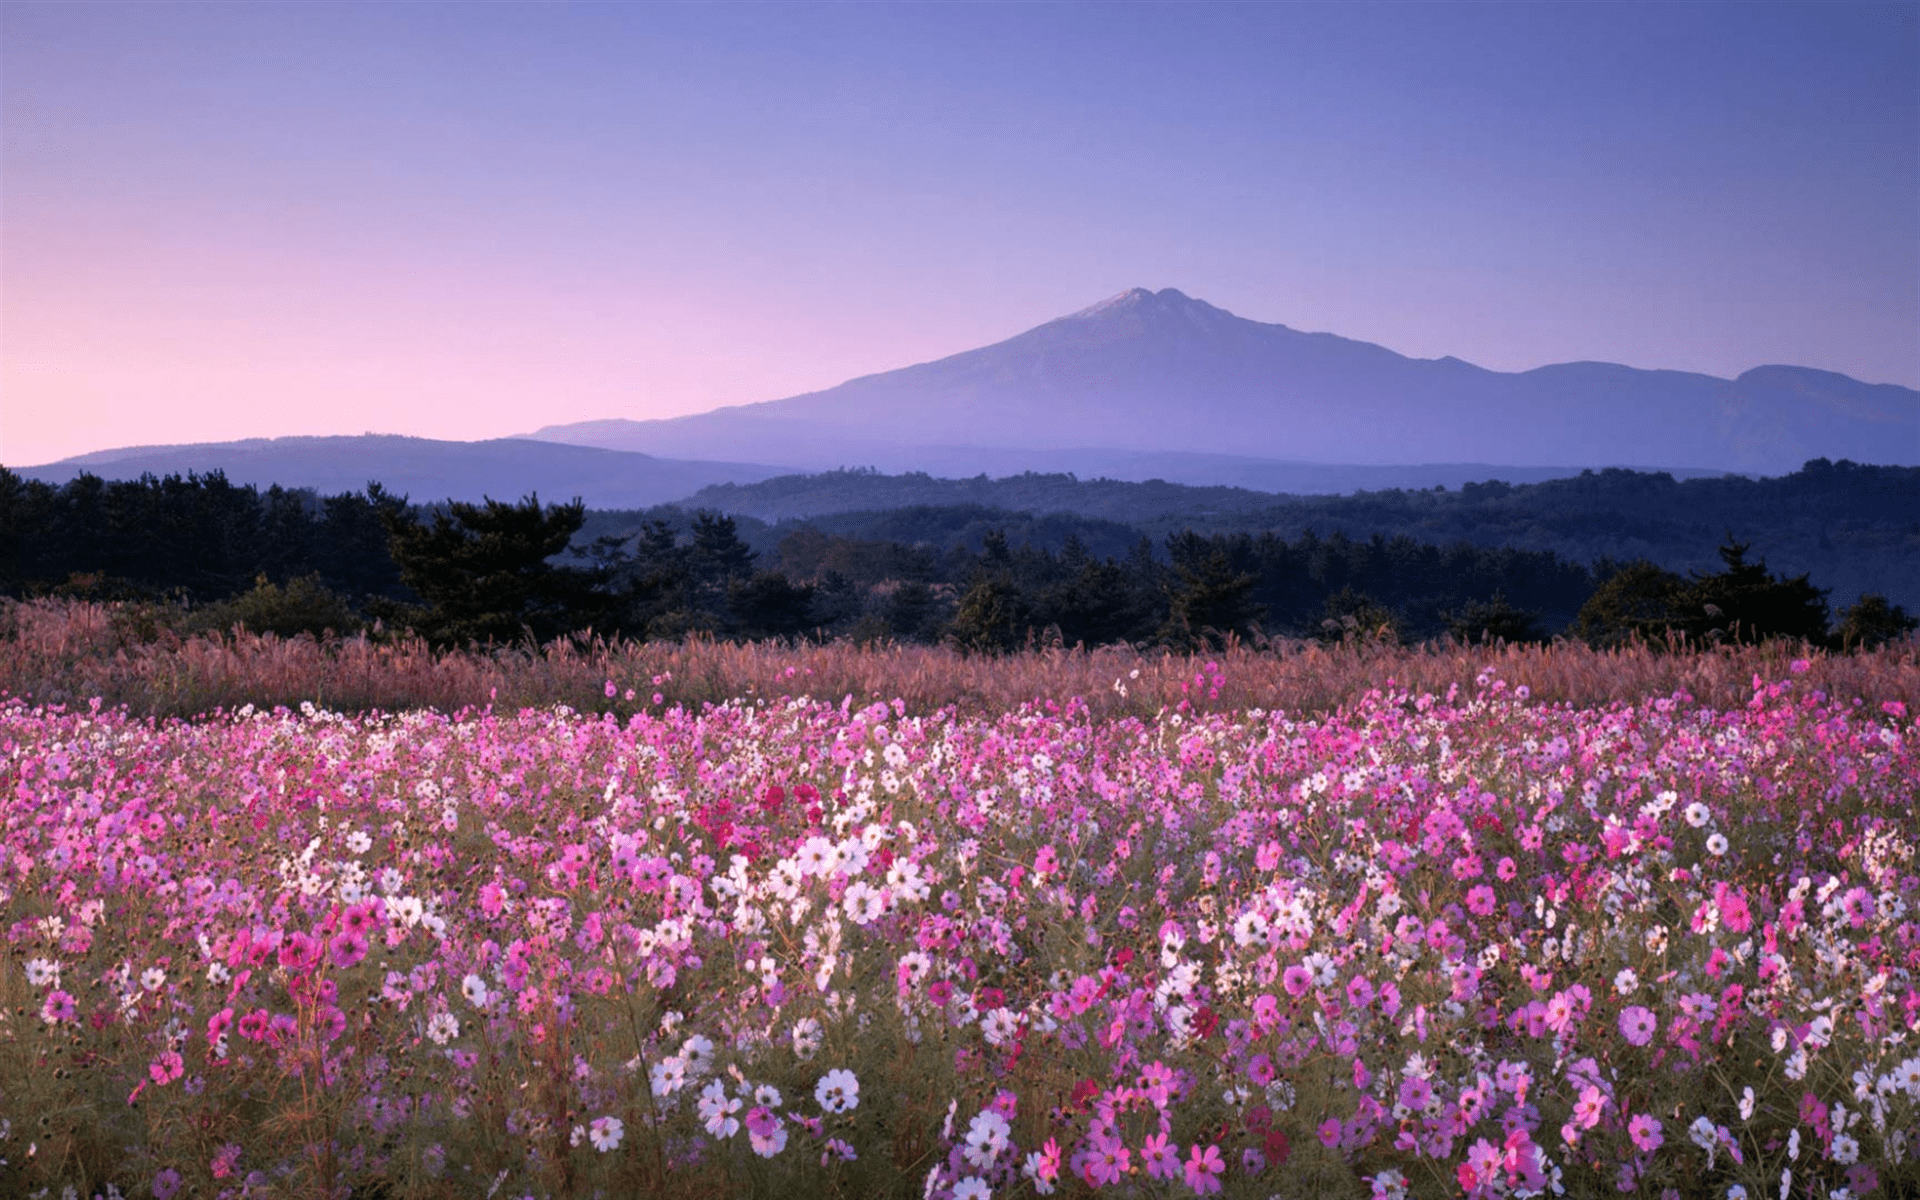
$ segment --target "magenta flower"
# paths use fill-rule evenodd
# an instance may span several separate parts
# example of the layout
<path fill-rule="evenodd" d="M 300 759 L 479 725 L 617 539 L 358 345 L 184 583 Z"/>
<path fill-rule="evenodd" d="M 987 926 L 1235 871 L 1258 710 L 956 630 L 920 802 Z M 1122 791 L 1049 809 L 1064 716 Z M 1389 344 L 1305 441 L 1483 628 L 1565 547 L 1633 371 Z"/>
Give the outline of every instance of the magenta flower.
<path fill-rule="evenodd" d="M 55 989 L 46 997 L 41 1010 L 42 1019 L 50 1024 L 57 1024 L 73 1021 L 76 1015 L 76 1007 L 72 996 L 64 990 Z"/>
<path fill-rule="evenodd" d="M 164 1085 L 181 1077 L 184 1072 L 184 1064 L 181 1054 L 170 1050 L 160 1054 L 149 1064 L 149 1075 L 155 1084 Z"/>
<path fill-rule="evenodd" d="M 226 1178 L 232 1175 L 241 1156 L 242 1149 L 238 1144 L 228 1143 L 219 1150 L 209 1164 L 211 1174 L 216 1178 Z"/>
<path fill-rule="evenodd" d="M 1196 1194 L 1203 1195 L 1218 1193 L 1224 1188 L 1219 1176 L 1225 1172 L 1225 1163 L 1217 1145 L 1209 1145 L 1204 1150 L 1197 1144 L 1190 1146 L 1190 1153 L 1185 1165 L 1185 1179 L 1188 1185 Z"/>

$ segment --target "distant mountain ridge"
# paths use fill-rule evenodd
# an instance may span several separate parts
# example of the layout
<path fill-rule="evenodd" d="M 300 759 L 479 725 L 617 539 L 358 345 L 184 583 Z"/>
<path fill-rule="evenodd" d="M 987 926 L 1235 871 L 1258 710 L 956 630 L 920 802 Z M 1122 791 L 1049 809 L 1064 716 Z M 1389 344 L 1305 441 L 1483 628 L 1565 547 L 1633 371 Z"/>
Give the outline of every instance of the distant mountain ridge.
<path fill-rule="evenodd" d="M 536 492 L 543 500 L 565 502 L 578 495 L 593 508 L 634 509 L 672 501 L 714 484 L 755 482 L 785 473 L 783 468 L 735 462 L 687 462 L 623 451 L 513 438 L 465 442 L 370 434 L 332 437 L 290 437 L 188 445 L 131 447 L 87 454 L 38 467 L 15 468 L 15 474 L 59 484 L 84 472 L 117 479 L 221 470 L 234 484 L 315 489 L 323 495 L 357 491 L 376 479 L 391 492 L 424 504 L 446 500 L 517 499 Z"/>
<path fill-rule="evenodd" d="M 1580 361 L 1503 374 L 1453 358 L 1412 359 L 1368 342 L 1248 320 L 1172 289 L 1134 289 L 1001 342 L 897 370 L 860 377 L 819 392 L 676 418 L 643 421 L 607 420 L 542 427 L 529 437 L 684 457 L 777 461 L 817 470 L 852 464 L 950 474 L 1031 470 L 1113 474 L 1088 465 L 1157 456 L 1224 456 L 1244 463 L 1384 465 L 1418 463 L 1604 466 L 1784 473 L 1815 457 L 1920 465 L 1920 391 L 1797 366 L 1761 366 L 1730 380 L 1701 374 Z M 1185 475 L 1184 482 L 1227 482 Z"/>

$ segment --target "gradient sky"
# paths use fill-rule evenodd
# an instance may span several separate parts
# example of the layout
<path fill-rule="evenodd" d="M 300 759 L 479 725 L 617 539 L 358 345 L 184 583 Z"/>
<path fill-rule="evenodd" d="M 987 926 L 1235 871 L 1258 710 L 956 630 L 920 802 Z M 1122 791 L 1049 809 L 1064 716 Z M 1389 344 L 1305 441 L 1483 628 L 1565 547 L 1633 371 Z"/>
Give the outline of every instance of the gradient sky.
<path fill-rule="evenodd" d="M 374 431 L 471 440 L 563 421 L 668 416 L 792 395 L 993 342 L 1133 286 L 1174 287 L 1242 315 L 1507 370 L 1589 358 L 1731 376 L 1765 362 L 1825 367 L 1875 382 L 1920 382 L 1920 4 L 1810 3 L 949 3 L 945 4 L 197 3 L 0 2 L 0 462 L 21 466 L 118 445 Z"/>

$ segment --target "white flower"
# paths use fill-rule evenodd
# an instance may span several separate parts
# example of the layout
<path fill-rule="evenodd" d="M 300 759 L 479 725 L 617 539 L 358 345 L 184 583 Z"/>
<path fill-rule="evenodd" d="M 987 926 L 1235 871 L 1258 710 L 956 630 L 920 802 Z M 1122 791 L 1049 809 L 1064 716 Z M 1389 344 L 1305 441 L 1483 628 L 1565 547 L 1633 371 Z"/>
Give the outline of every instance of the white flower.
<path fill-rule="evenodd" d="M 699 1115 L 708 1133 L 713 1136 L 724 1140 L 736 1134 L 740 1126 L 739 1119 L 733 1115 L 743 1106 L 740 1098 L 728 1097 L 722 1080 L 713 1080 L 703 1089 L 698 1104 Z"/>
<path fill-rule="evenodd" d="M 489 997 L 489 989 L 484 979 L 479 975 L 469 973 L 462 981 L 462 991 L 467 1000 L 477 1008 L 483 1008 L 487 1005 Z"/>
<path fill-rule="evenodd" d="M 140 978 L 141 986 L 148 991 L 158 991 L 166 982 L 166 973 L 163 969 L 156 967 L 150 967 L 143 971 Z"/>
<path fill-rule="evenodd" d="M 791 1037 L 793 1048 L 797 1056 L 803 1060 L 809 1059 L 820 1049 L 823 1042 L 823 1033 L 819 1022 L 811 1017 L 804 1017 L 796 1021 Z"/>
<path fill-rule="evenodd" d="M 1689 1127 L 1689 1136 L 1695 1145 L 1710 1151 L 1716 1147 L 1718 1143 L 1716 1128 L 1710 1118 L 1703 1115 L 1695 1119 Z"/>
<path fill-rule="evenodd" d="M 987 1170 L 1007 1147 L 1011 1130 L 1007 1122 L 998 1113 L 988 1109 L 977 1114 L 970 1124 L 963 1157 L 978 1170 Z"/>
<path fill-rule="evenodd" d="M 1715 832 L 1706 839 L 1706 849 L 1715 856 L 1723 856 L 1727 851 L 1729 847 L 1728 839 L 1721 833 Z"/>
<path fill-rule="evenodd" d="M 654 1096 L 663 1098 L 671 1095 L 685 1085 L 687 1078 L 687 1064 L 677 1056 L 671 1056 L 655 1064 L 650 1073 L 651 1089 Z"/>
<path fill-rule="evenodd" d="M 1622 996 L 1630 995 L 1639 985 L 1638 975 L 1630 968 L 1622 968 L 1614 977 L 1613 982 L 1617 993 Z"/>
<path fill-rule="evenodd" d="M 25 970 L 29 983 L 36 987 L 55 987 L 59 986 L 61 969 L 58 963 L 42 958 L 36 958 L 26 961 Z"/>
<path fill-rule="evenodd" d="M 1268 923 L 1265 917 L 1256 910 L 1249 910 L 1236 919 L 1233 928 L 1233 937 L 1236 946 L 1243 949 L 1257 944 L 1265 945 L 1268 934 Z"/>
<path fill-rule="evenodd" d="M 345 843 L 350 851 L 357 855 L 364 854 L 372 847 L 372 840 L 365 832 L 356 830 L 346 837 Z"/>
<path fill-rule="evenodd" d="M 886 892 L 874 888 L 862 879 L 850 885 L 843 896 L 843 909 L 848 918 L 858 926 L 866 926 L 884 913 L 886 906 Z"/>
<path fill-rule="evenodd" d="M 1842 1165 L 1850 1165 L 1857 1161 L 1859 1153 L 1859 1144 L 1851 1134 L 1836 1134 L 1833 1139 L 1830 1151 L 1830 1158 L 1835 1162 Z"/>
<path fill-rule="evenodd" d="M 756 1086 L 754 1090 L 754 1104 L 770 1109 L 777 1109 L 783 1106 L 783 1097 L 778 1088 L 770 1084 L 762 1084 Z"/>
<path fill-rule="evenodd" d="M 845 1069 L 834 1069 L 821 1078 L 816 1087 L 815 1097 L 820 1106 L 829 1113 L 842 1113 L 850 1111 L 858 1106 L 859 1083 L 853 1073 Z"/>
<path fill-rule="evenodd" d="M 588 1137 L 595 1149 L 603 1153 L 616 1149 L 621 1143 L 624 1133 L 624 1125 L 620 1118 L 611 1116 L 604 1116 L 591 1121 L 588 1130 Z"/>
<path fill-rule="evenodd" d="M 955 1183 L 953 1194 L 954 1200 L 986 1200 L 992 1194 L 989 1186 L 981 1177 L 969 1175 Z"/>
<path fill-rule="evenodd" d="M 429 1021 L 427 1027 L 427 1036 L 437 1044 L 444 1045 L 452 1038 L 459 1035 L 459 1024 L 456 1018 L 450 1013 L 444 1011 L 435 1014 Z"/>
<path fill-rule="evenodd" d="M 797 864 L 803 876 L 824 877 L 832 873 L 838 862 L 838 850 L 834 843 L 823 837 L 817 835 L 806 839 L 797 852 Z"/>
<path fill-rule="evenodd" d="M 1749 1086 L 1744 1089 L 1743 1094 L 1739 1102 L 1738 1108 L 1742 1121 L 1751 1121 L 1755 1109 L 1756 1097 L 1753 1087 Z"/>
<path fill-rule="evenodd" d="M 687 1071 L 690 1076 L 697 1077 L 704 1075 L 711 1067 L 714 1061 L 714 1046 L 711 1040 L 700 1034 L 694 1034 L 687 1038 L 680 1051 L 679 1056 L 687 1065 Z"/>
<path fill-rule="evenodd" d="M 983 1016 L 980 1022 L 984 1036 L 989 1045 L 997 1047 L 1005 1044 L 1013 1038 L 1018 1029 L 1018 1020 L 1012 1012 L 1004 1007 L 996 1007 Z"/>
<path fill-rule="evenodd" d="M 1710 810 L 1703 802 L 1696 800 L 1686 806 L 1683 812 L 1684 818 L 1690 826 L 1697 828 L 1705 826 L 1710 818 Z"/>

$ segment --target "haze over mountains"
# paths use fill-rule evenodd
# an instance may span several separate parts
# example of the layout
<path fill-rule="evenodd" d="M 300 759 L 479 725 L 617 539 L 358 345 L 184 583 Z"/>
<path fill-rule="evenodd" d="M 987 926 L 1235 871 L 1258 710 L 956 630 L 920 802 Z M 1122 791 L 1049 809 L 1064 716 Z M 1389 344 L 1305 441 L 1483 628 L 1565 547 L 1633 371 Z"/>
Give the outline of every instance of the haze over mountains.
<path fill-rule="evenodd" d="M 1920 465 L 1920 391 L 1802 367 L 1762 365 L 1733 379 L 1604 363 L 1568 363 L 1517 373 L 1493 372 L 1453 358 L 1413 359 L 1369 343 L 1244 319 L 1180 292 L 1137 288 L 999 343 L 800 396 L 662 420 L 613 419 L 546 426 L 525 437 L 466 443 L 386 436 L 284 438 L 102 451 L 19 472 L 58 483 L 84 470 L 110 478 L 220 469 L 236 482 L 348 492 L 374 479 L 416 500 L 581 496 L 593 508 L 635 508 L 687 498 L 704 488 L 856 465 L 950 477 L 1070 471 L 1085 479 L 1150 480 L 1303 494 L 1458 485 L 1470 481 L 1536 482 L 1606 466 L 1664 469 L 1682 477 L 1723 472 L 1782 475 L 1820 457 L 1886 465 Z"/>
<path fill-rule="evenodd" d="M 172 446 L 137 447 L 92 453 L 16 473 L 58 485 L 85 471 L 111 480 L 221 470 L 234 484 L 314 489 L 324 495 L 357 491 L 377 480 L 391 492 L 422 503 L 444 500 L 517 499 L 531 492 L 550 502 L 581 496 L 592 508 L 637 509 L 673 501 L 712 485 L 752 483 L 782 474 L 779 468 L 727 462 L 679 462 L 630 452 L 517 439 L 458 442 L 373 434 L 335 437 L 293 437 Z"/>
<path fill-rule="evenodd" d="M 1137 288 L 999 343 L 800 396 L 665 420 L 609 420 L 543 427 L 532 437 L 680 457 L 782 462 L 819 470 L 852 463 L 949 475 L 1034 469 L 1141 478 L 1140 465 L 1170 456 L 1231 456 L 1240 478 L 1206 474 L 1205 483 L 1244 483 L 1260 462 L 1393 466 L 1418 463 L 1695 468 L 1778 474 L 1816 457 L 1905 465 L 1920 463 L 1920 392 L 1801 367 L 1761 365 L 1733 380 L 1686 372 L 1642 370 L 1610 363 L 1567 363 L 1516 373 L 1493 372 L 1453 358 L 1413 360 L 1371 343 L 1248 320 L 1176 291 Z"/>

